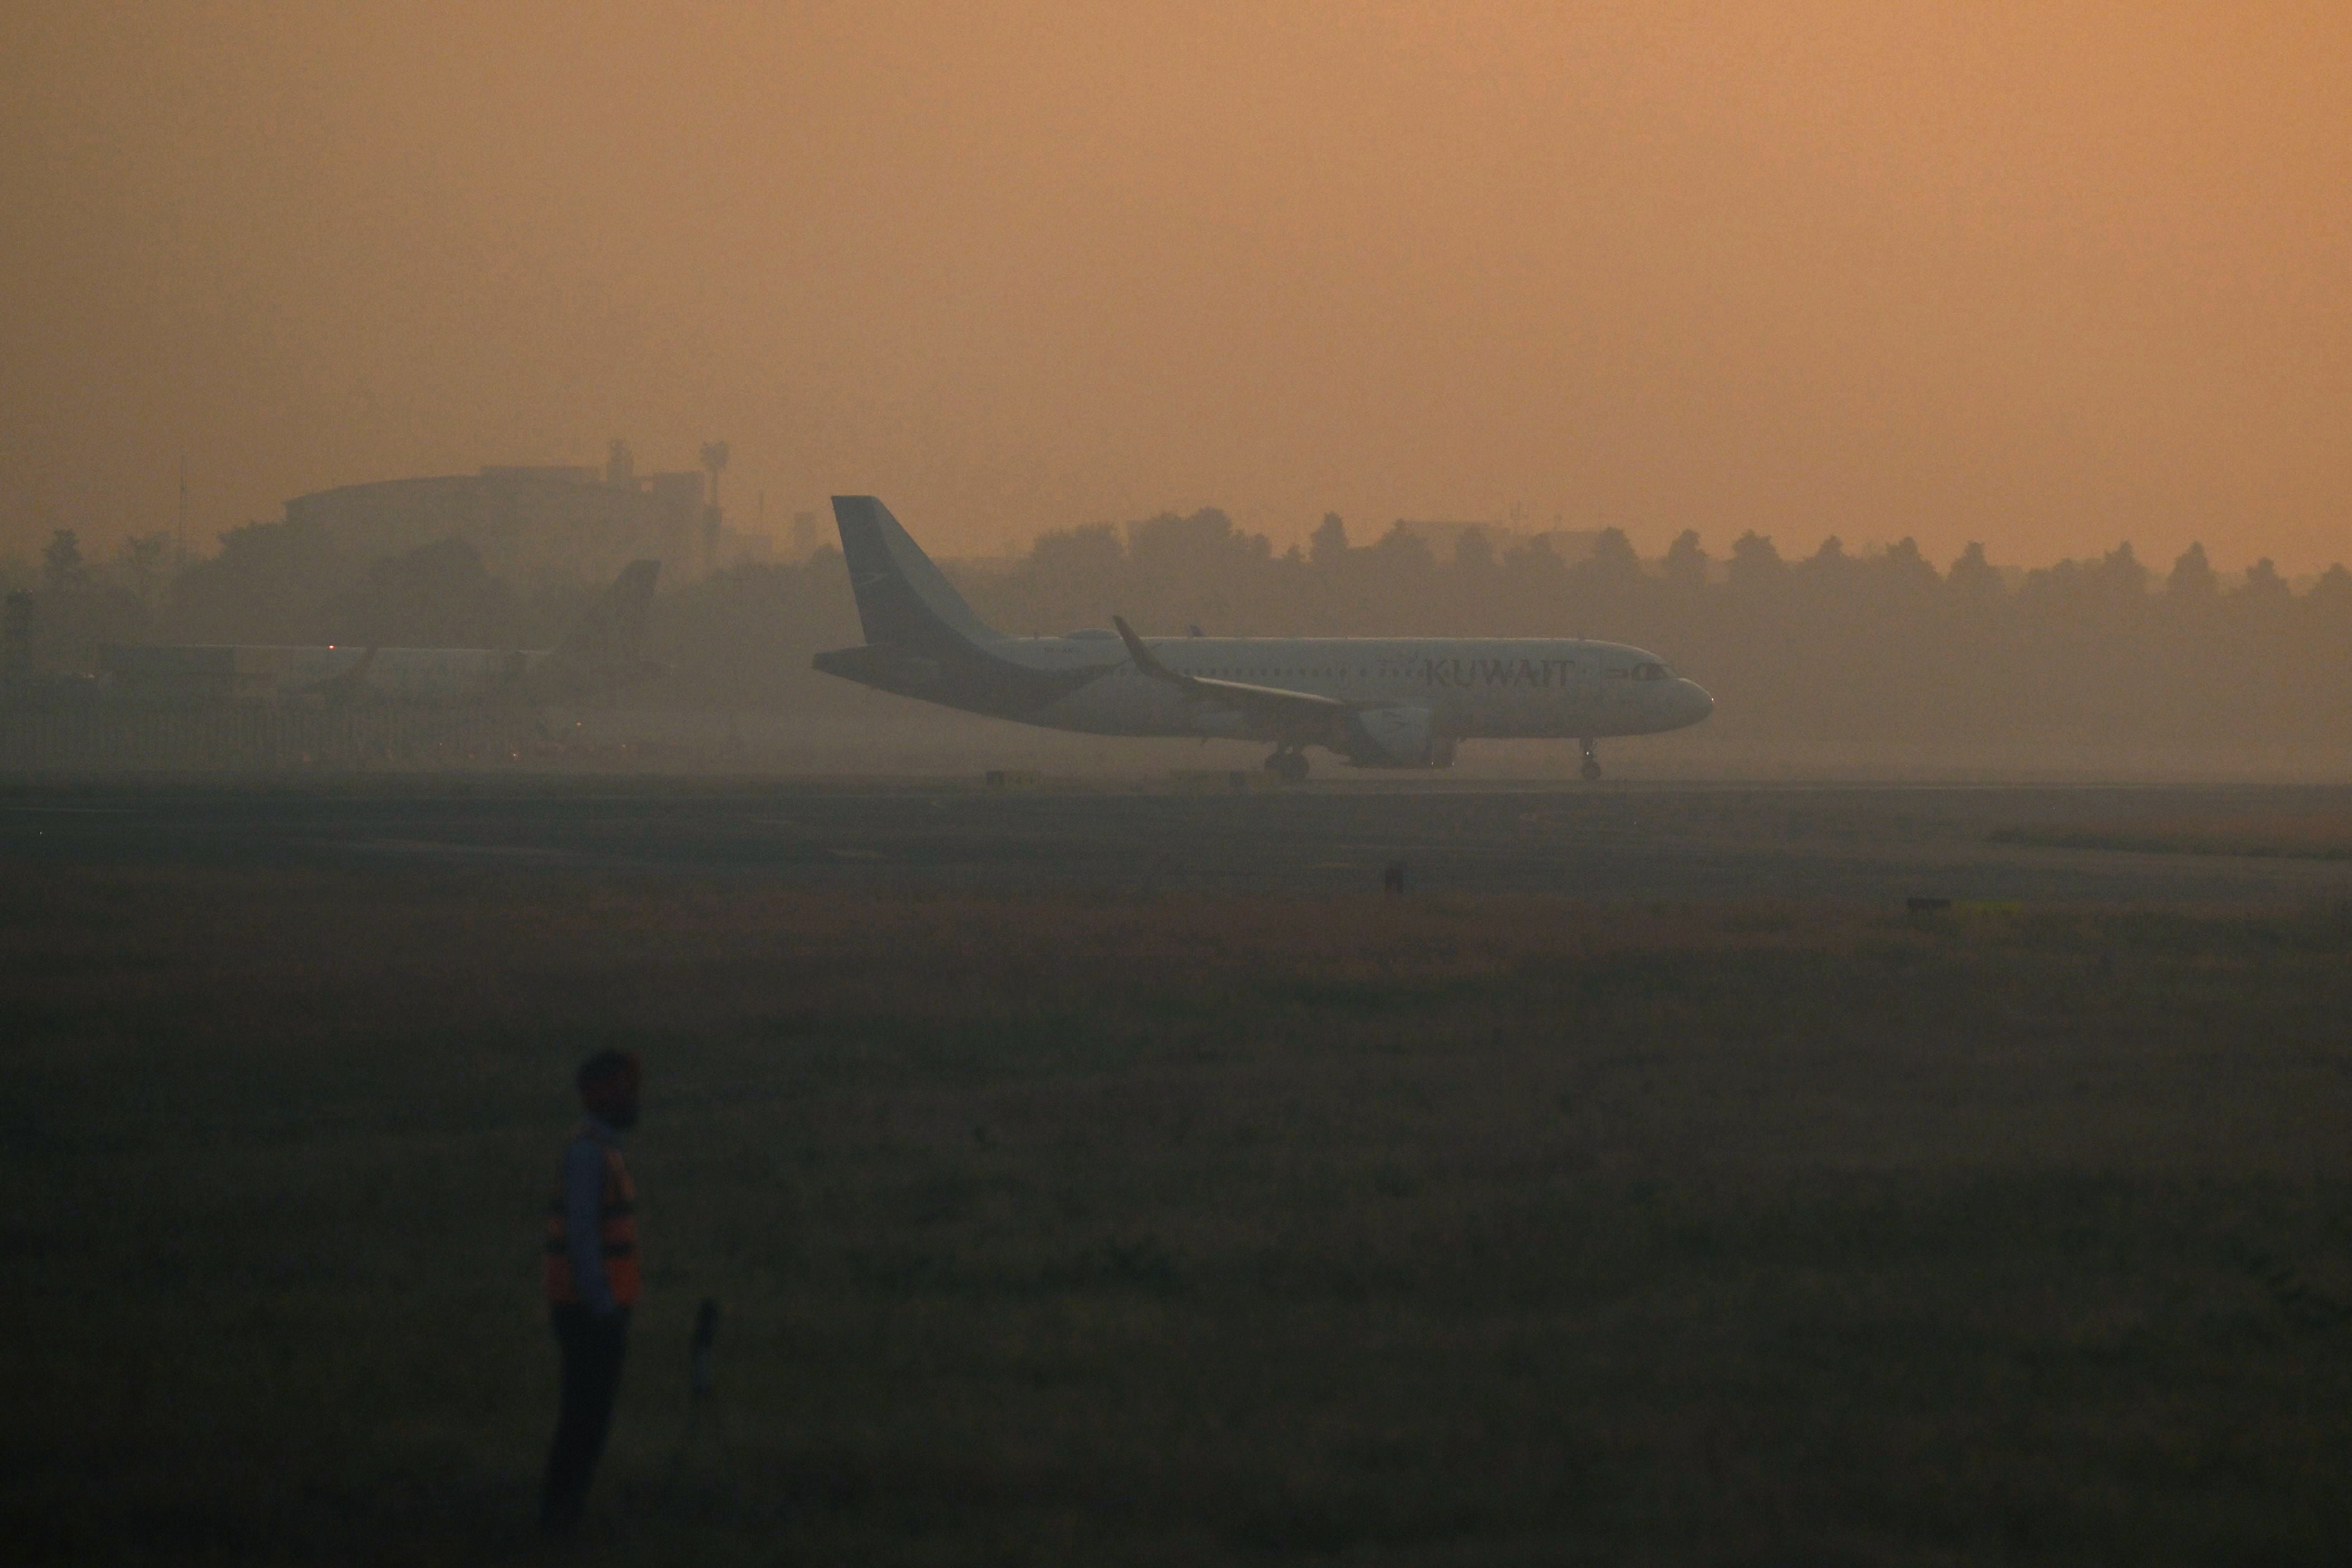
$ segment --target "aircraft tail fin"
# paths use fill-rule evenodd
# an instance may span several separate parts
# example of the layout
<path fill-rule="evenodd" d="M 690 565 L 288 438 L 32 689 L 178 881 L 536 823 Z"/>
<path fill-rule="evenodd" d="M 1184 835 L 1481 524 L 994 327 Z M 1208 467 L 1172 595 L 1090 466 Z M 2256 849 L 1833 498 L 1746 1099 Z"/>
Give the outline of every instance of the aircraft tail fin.
<path fill-rule="evenodd" d="M 663 673 L 643 656 L 660 562 L 651 559 L 631 562 L 544 658 L 527 664 L 519 659 L 510 674 L 528 701 L 543 702 L 573 701 L 604 695 Z"/>
<path fill-rule="evenodd" d="M 982 622 L 967 602 L 877 497 L 836 496 L 832 499 L 866 642 L 938 653 L 1004 641 L 1002 635 Z"/>
<path fill-rule="evenodd" d="M 662 564 L 656 559 L 631 561 L 551 651 L 557 662 L 590 666 L 610 666 L 630 664 L 640 657 L 648 627 L 655 586 Z"/>
<path fill-rule="evenodd" d="M 378 648 L 370 644 L 356 659 L 333 674 L 305 688 L 296 695 L 317 697 L 330 707 L 355 706 L 371 699 L 374 695 L 366 677 L 376 658 Z"/>

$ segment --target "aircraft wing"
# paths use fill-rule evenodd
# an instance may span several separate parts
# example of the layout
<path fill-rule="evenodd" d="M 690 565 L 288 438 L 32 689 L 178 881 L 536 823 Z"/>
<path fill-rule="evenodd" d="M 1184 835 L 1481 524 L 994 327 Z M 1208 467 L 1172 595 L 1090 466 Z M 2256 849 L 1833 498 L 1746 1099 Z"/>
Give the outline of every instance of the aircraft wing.
<path fill-rule="evenodd" d="M 1197 697 L 1217 701 L 1283 724 L 1324 723 L 1358 710 L 1359 705 L 1323 695 L 1185 674 L 1167 667 L 1120 617 L 1113 616 L 1113 622 L 1139 669 L 1150 677 L 1168 682 Z"/>

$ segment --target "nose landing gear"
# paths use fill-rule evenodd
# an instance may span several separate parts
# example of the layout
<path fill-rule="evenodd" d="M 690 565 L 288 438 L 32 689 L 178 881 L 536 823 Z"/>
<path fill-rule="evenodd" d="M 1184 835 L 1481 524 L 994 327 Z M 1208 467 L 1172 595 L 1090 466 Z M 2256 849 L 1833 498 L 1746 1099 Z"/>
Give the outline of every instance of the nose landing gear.
<path fill-rule="evenodd" d="M 1596 743 L 1593 737 L 1583 737 L 1580 741 L 1580 747 L 1583 758 L 1580 772 L 1581 779 L 1588 782 L 1598 781 L 1602 776 L 1602 768 L 1598 758 Z"/>
<path fill-rule="evenodd" d="M 1263 764 L 1265 769 L 1275 774 L 1285 782 L 1298 783 L 1306 779 L 1309 771 L 1309 763 L 1301 748 L 1282 745 Z"/>

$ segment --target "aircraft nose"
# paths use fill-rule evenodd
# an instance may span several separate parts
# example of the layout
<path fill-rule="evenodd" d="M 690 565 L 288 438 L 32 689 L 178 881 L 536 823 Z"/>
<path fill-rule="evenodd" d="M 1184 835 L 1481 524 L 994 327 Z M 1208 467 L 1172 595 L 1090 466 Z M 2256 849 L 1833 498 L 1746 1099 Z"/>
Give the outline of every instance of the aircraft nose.
<path fill-rule="evenodd" d="M 1694 724 L 1701 721 L 1711 716 L 1716 705 L 1710 694 L 1696 683 L 1682 678 L 1678 683 L 1682 706 L 1688 715 L 1685 722 Z"/>

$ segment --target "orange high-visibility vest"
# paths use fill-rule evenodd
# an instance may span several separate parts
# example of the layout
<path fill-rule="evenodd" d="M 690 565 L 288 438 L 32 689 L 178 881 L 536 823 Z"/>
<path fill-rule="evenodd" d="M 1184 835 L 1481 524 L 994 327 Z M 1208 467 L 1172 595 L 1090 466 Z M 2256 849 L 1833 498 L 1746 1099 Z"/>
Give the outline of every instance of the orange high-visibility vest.
<path fill-rule="evenodd" d="M 633 1306 L 639 1298 L 641 1282 L 636 1226 L 634 1214 L 635 1186 L 618 1150 L 604 1148 L 604 1174 L 600 1206 L 599 1227 L 602 1254 L 608 1287 L 617 1306 Z M 544 1273 L 546 1297 L 551 1304 L 578 1304 L 581 1299 L 572 1270 L 567 1241 L 567 1217 L 562 1172 L 548 1210 Z"/>

